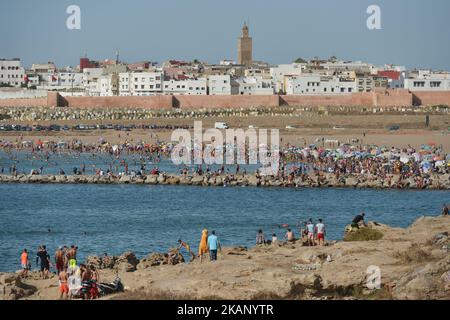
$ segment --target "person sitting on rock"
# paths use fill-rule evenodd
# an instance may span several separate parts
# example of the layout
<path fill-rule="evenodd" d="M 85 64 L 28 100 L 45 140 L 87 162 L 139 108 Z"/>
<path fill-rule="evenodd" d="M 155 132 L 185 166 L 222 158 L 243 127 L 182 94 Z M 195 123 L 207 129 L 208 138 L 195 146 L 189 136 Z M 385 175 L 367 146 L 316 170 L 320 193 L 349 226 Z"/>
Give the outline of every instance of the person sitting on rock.
<path fill-rule="evenodd" d="M 352 221 L 351 227 L 359 229 L 360 225 L 365 226 L 366 226 L 364 219 L 365 215 L 365 213 L 361 213 L 360 215 L 356 215 Z"/>
<path fill-rule="evenodd" d="M 179 245 L 178 249 L 181 250 L 183 248 L 185 248 L 187 252 L 188 252 L 190 256 L 190 260 L 191 262 L 195 259 L 195 255 L 192 251 L 189 245 L 190 244 L 188 244 L 180 239 L 178 241 Z"/>

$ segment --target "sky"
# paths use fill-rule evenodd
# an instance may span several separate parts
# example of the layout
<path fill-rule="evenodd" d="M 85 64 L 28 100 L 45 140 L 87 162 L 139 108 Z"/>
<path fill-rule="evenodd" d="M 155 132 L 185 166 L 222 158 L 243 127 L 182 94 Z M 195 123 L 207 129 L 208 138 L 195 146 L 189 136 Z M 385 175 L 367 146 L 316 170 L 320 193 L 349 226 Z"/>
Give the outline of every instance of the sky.
<path fill-rule="evenodd" d="M 323 58 L 334 56 L 344 60 L 360 60 L 381 65 L 389 63 L 414 68 L 431 68 L 437 70 L 450 70 L 450 1 L 446 0 L 278 0 L 129 0 L 125 1 L 113 0 L 2 0 L 0 8 L 0 58 L 20 57 L 27 68 L 33 63 L 52 61 L 59 67 L 79 65 L 79 58 L 87 54 L 89 58 L 99 60 L 115 58 L 115 51 L 119 50 L 121 60 L 129 63 L 145 60 L 160 62 L 170 59 L 197 59 L 217 64 L 222 59 L 237 59 L 237 42 L 244 21 L 248 22 L 253 40 L 253 58 L 275 64 L 290 63 L 299 57 L 310 59 L 316 56 Z M 65 26 L 69 15 L 65 12 L 69 5 L 79 5 L 81 12 L 81 30 L 70 30 Z M 369 30 L 365 24 L 369 16 L 366 12 L 369 5 L 378 5 L 381 10 L 381 30 Z"/>

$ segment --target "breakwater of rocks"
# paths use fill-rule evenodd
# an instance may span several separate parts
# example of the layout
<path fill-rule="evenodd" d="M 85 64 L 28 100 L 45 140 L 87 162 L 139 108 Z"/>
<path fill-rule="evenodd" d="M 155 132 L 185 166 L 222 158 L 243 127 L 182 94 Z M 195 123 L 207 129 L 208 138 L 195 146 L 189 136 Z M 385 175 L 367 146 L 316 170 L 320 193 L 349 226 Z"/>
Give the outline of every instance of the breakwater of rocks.
<path fill-rule="evenodd" d="M 60 184 L 133 184 L 156 185 L 182 185 L 205 186 L 215 186 L 219 187 L 230 186 L 277 187 L 322 188 L 330 187 L 335 188 L 385 189 L 419 189 L 450 190 L 450 174 L 447 173 L 443 174 L 432 174 L 424 180 L 413 177 L 407 178 L 402 178 L 401 175 L 389 175 L 383 178 L 375 175 L 349 175 L 337 177 L 333 174 L 313 175 L 309 175 L 292 179 L 281 178 L 270 176 L 242 175 L 194 176 L 165 174 L 141 176 L 137 175 L 108 176 L 90 175 L 0 175 L 0 183 L 28 183 L 43 184 L 47 183 Z"/>

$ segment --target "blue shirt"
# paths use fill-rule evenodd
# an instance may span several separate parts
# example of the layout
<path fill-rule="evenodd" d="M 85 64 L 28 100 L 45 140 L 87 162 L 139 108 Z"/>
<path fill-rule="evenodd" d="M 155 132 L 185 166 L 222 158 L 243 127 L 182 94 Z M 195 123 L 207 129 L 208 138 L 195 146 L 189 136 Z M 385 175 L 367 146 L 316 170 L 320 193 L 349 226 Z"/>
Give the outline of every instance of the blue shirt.
<path fill-rule="evenodd" d="M 218 248 L 218 240 L 217 236 L 213 235 L 210 235 L 208 238 L 208 242 L 209 250 L 217 250 Z"/>

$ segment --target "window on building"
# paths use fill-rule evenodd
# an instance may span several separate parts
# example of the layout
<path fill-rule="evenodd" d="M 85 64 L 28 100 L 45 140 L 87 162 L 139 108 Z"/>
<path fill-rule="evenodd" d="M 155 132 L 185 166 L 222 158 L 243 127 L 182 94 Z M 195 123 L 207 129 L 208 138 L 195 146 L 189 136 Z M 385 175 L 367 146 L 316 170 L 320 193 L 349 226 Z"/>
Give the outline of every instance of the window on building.
<path fill-rule="evenodd" d="M 352 88 L 348 88 L 348 92 L 351 93 L 352 92 Z"/>
<path fill-rule="evenodd" d="M 143 85 L 141 85 L 141 89 L 144 89 L 145 86 Z"/>
<path fill-rule="evenodd" d="M 156 84 L 156 88 L 160 89 L 158 88 L 160 88 L 160 84 Z"/>
<path fill-rule="evenodd" d="M 340 88 L 340 90 L 342 93 L 345 92 L 345 88 Z"/>
<path fill-rule="evenodd" d="M 423 87 L 425 86 L 425 82 L 423 81 L 415 81 L 413 85 L 415 87 Z"/>
<path fill-rule="evenodd" d="M 324 88 L 323 91 L 326 92 L 327 92 L 327 88 Z"/>
<path fill-rule="evenodd" d="M 431 82 L 430 83 L 430 87 L 436 88 L 441 87 L 441 82 L 439 81 L 433 81 Z"/>
<path fill-rule="evenodd" d="M 138 82 L 138 78 L 134 78 L 134 81 L 137 82 Z"/>

